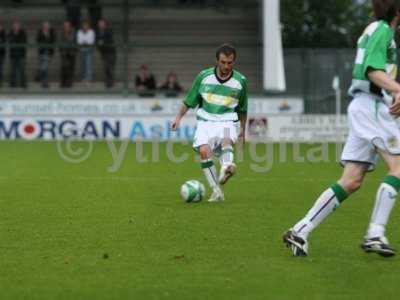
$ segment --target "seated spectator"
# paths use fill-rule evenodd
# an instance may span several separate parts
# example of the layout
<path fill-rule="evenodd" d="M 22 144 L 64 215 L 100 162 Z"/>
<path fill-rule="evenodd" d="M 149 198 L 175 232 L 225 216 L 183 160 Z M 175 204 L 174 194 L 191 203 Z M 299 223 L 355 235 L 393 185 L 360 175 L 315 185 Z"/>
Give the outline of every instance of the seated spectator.
<path fill-rule="evenodd" d="M 136 77 L 135 82 L 136 91 L 138 92 L 139 96 L 146 97 L 150 97 L 155 95 L 156 87 L 156 81 L 154 75 L 149 72 L 147 65 L 141 65 L 139 73 Z"/>
<path fill-rule="evenodd" d="M 0 23 L 0 87 L 2 87 L 3 79 L 3 70 L 6 53 L 6 41 L 7 43 L 6 33 L 2 23 Z"/>
<path fill-rule="evenodd" d="M 92 79 L 92 50 L 95 43 L 95 32 L 91 29 L 90 24 L 87 20 L 82 23 L 82 28 L 78 31 L 77 36 L 77 43 L 80 49 L 81 61 L 81 71 L 82 81 L 88 85 Z"/>
<path fill-rule="evenodd" d="M 9 53 L 11 68 L 10 88 L 14 88 L 18 87 L 27 88 L 25 73 L 25 64 L 26 52 L 27 36 L 25 31 L 22 27 L 20 22 L 17 20 L 13 22 L 12 29 L 8 36 L 8 41 L 10 44 Z"/>
<path fill-rule="evenodd" d="M 48 76 L 50 61 L 54 54 L 54 48 L 56 41 L 56 35 L 54 30 L 48 21 L 46 21 L 42 24 L 42 28 L 38 32 L 36 39 L 36 41 L 39 45 L 38 53 L 39 55 L 39 65 L 38 78 L 41 83 L 43 88 L 49 88 L 48 80 Z"/>
<path fill-rule="evenodd" d="M 75 70 L 76 58 L 76 43 L 75 32 L 70 21 L 64 21 L 63 26 L 60 38 L 60 47 L 61 69 L 61 79 L 60 86 L 63 88 L 70 88 L 73 86 L 73 82 Z"/>
<path fill-rule="evenodd" d="M 107 22 L 103 19 L 100 19 L 98 23 L 98 28 L 96 36 L 96 43 L 100 53 L 103 64 L 104 75 L 105 87 L 108 88 L 112 88 L 114 84 L 114 77 L 113 75 L 116 62 L 116 51 L 114 43 L 113 34 L 112 30 L 108 28 Z"/>
<path fill-rule="evenodd" d="M 160 87 L 160 90 L 164 92 L 167 97 L 175 97 L 180 93 L 184 90 L 183 89 L 179 83 L 178 81 L 177 74 L 174 72 L 170 72 L 167 76 L 165 83 Z"/>

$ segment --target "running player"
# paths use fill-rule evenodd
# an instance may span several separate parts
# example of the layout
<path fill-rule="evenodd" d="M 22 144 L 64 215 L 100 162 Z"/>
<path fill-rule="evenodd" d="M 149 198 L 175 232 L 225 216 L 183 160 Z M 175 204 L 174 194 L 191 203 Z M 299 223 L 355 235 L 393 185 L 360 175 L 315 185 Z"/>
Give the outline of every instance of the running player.
<path fill-rule="evenodd" d="M 369 25 L 359 39 L 352 84 L 349 92 L 353 99 L 348 109 L 349 136 L 342 154 L 342 162 L 344 166 L 344 171 L 340 180 L 322 193 L 305 217 L 296 224 L 283 237 L 284 241 L 291 250 L 295 256 L 308 256 L 308 235 L 339 206 L 350 195 L 359 189 L 367 172 L 373 170 L 377 162 L 378 154 L 382 157 L 389 170 L 388 174 L 384 179 L 377 192 L 375 205 L 364 241 L 361 246 L 364 251 L 371 252 L 387 257 L 395 255 L 395 251 L 389 244 L 388 240 L 385 236 L 385 228 L 400 188 L 400 130 L 395 118 L 400 116 L 400 84 L 395 81 L 397 71 L 396 58 L 396 44 L 394 40 L 395 31 L 400 19 L 400 0 L 372 0 L 374 14 L 377 20 Z"/>

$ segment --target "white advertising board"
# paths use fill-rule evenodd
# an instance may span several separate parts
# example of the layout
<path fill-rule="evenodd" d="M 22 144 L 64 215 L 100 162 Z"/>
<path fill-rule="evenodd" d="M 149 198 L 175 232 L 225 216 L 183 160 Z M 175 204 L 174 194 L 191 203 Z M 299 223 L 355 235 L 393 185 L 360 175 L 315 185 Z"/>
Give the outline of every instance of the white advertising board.
<path fill-rule="evenodd" d="M 86 117 L 82 116 L 68 117 L 29 117 L 18 116 L 14 117 L 0 117 L 0 139 L 56 140 L 72 138 L 83 140 L 102 140 L 106 139 L 115 140 L 159 140 L 163 141 L 172 140 L 191 140 L 195 131 L 196 121 L 194 116 L 189 116 L 184 119 L 178 132 L 170 132 L 172 116 L 148 116 L 126 117 Z M 346 117 L 340 117 L 323 115 L 273 116 L 250 115 L 247 136 L 249 141 L 266 142 L 344 142 L 347 135 L 347 124 Z"/>
<path fill-rule="evenodd" d="M 347 116 L 325 115 L 308 115 L 286 116 L 256 116 L 254 115 L 249 117 L 248 132 L 248 139 L 255 141 L 291 142 L 345 142 L 348 134 L 347 120 Z"/>
<path fill-rule="evenodd" d="M 48 116 L 53 117 L 57 116 L 70 117 L 82 116 L 89 117 L 113 117 L 145 115 L 174 115 L 179 109 L 182 104 L 182 99 L 174 98 L 152 98 L 148 99 L 140 98 L 127 98 L 117 97 L 108 99 L 84 97 L 80 98 L 72 98 L 54 97 L 46 96 L 46 98 L 27 98 L 25 97 L 17 99 L 0 98 L 0 117 L 31 116 L 29 117 L 37 116 L 41 117 Z M 304 104 L 302 98 L 274 98 L 250 98 L 248 109 L 250 114 L 302 114 L 304 111 Z"/>

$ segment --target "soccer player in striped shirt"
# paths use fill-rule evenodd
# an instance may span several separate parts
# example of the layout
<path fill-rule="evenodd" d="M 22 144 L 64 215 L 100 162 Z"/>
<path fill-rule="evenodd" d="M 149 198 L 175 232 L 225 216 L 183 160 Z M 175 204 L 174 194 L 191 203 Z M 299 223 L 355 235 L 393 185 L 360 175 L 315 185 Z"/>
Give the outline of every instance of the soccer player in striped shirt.
<path fill-rule="evenodd" d="M 233 68 L 237 56 L 235 48 L 228 44 L 224 44 L 216 51 L 216 66 L 202 71 L 195 79 L 192 87 L 188 93 L 172 125 L 172 130 L 177 130 L 182 119 L 189 109 L 197 109 L 197 128 L 195 133 L 193 147 L 199 152 L 201 160 L 201 166 L 205 176 L 213 192 L 208 202 L 219 202 L 224 200 L 224 195 L 220 186 L 224 184 L 234 175 L 236 168 L 234 161 L 234 145 L 239 138 L 244 144 L 247 116 L 247 106 L 248 102 L 247 89 L 247 79 Z M 213 160 L 214 155 L 219 156 L 221 167 L 219 177 L 217 171 Z"/>
<path fill-rule="evenodd" d="M 359 190 L 367 172 L 373 170 L 377 162 L 378 156 L 382 157 L 389 170 L 378 190 L 373 211 L 365 238 L 361 245 L 362 249 L 369 253 L 373 252 L 385 257 L 395 256 L 395 250 L 390 246 L 385 234 L 386 226 L 400 190 L 400 129 L 396 119 L 400 114 L 400 84 L 395 81 L 397 72 L 397 48 L 394 39 L 395 31 L 400 21 L 400 0 L 372 0 L 374 14 L 377 20 L 368 26 L 358 41 L 358 49 L 353 74 L 353 80 L 349 92 L 353 99 L 348 109 L 349 135 L 341 157 L 344 168 L 343 174 L 340 180 L 322 193 L 305 217 L 298 222 L 283 237 L 284 241 L 295 256 L 306 256 L 308 252 L 308 236 L 317 227 L 350 195 Z"/>

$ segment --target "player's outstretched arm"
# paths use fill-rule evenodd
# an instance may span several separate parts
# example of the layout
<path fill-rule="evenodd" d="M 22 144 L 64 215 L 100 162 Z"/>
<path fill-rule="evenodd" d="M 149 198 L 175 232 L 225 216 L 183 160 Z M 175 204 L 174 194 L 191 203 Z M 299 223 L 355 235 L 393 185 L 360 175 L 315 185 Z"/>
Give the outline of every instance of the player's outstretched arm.
<path fill-rule="evenodd" d="M 176 131 L 179 127 L 180 123 L 182 119 L 185 115 L 189 109 L 189 107 L 184 104 L 183 104 L 180 109 L 176 116 L 174 121 L 173 122 L 171 126 L 171 130 L 174 131 Z"/>
<path fill-rule="evenodd" d="M 393 115 L 400 116 L 400 84 L 390 77 L 388 74 L 381 70 L 370 70 L 368 73 L 368 78 L 376 85 L 392 93 L 394 98 L 394 102 L 392 106 L 390 107 L 390 111 Z"/>

